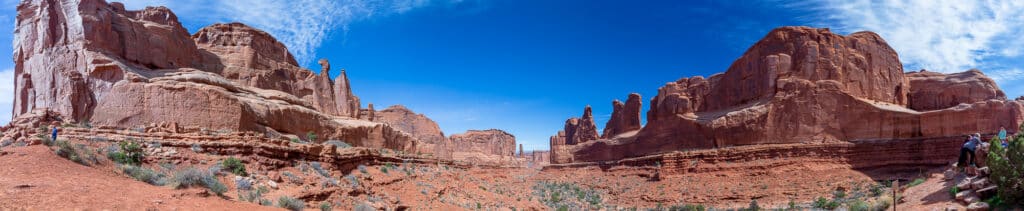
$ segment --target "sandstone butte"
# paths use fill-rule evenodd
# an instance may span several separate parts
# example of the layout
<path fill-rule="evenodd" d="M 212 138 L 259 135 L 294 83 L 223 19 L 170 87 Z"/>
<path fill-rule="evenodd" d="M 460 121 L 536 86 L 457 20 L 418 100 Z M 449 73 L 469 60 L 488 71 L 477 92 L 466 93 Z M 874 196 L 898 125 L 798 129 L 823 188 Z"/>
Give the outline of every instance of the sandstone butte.
<path fill-rule="evenodd" d="M 307 139 L 307 134 L 316 134 L 316 141 L 341 140 L 356 146 L 424 153 L 450 159 L 453 151 L 438 147 L 450 142 L 431 119 L 398 105 L 376 112 L 372 104 L 363 109 L 343 68 L 335 78 L 330 78 L 331 64 L 325 59 L 320 60 L 320 74 L 301 68 L 286 47 L 269 34 L 241 23 L 212 24 L 190 35 L 173 12 L 164 7 L 151 7 L 138 11 L 126 10 L 121 2 L 107 3 L 102 0 L 77 0 L 45 1 L 22 1 L 19 7 L 14 39 L 15 93 L 13 113 L 16 120 L 5 128 L 3 139 L 29 143 L 35 128 L 49 124 L 45 122 L 17 121 L 18 117 L 31 113 L 51 114 L 62 123 L 88 123 L 98 127 L 131 129 L 140 128 L 168 128 L 167 132 L 214 131 L 254 132 L 275 139 Z M 515 139 L 509 135 L 493 139 L 466 139 L 475 146 L 455 149 L 477 154 L 480 161 L 496 164 L 513 159 Z M 508 134 L 502 131 L 490 131 L 499 134 Z"/>
<path fill-rule="evenodd" d="M 695 154 L 684 151 L 752 146 L 789 146 L 800 144 L 804 147 L 823 146 L 813 150 L 782 150 L 778 152 L 812 157 L 821 152 L 835 153 L 855 168 L 868 168 L 892 165 L 943 165 L 956 158 L 960 143 L 966 134 L 981 133 L 988 137 L 1003 128 L 1018 128 L 1024 118 L 1022 102 L 1008 99 L 992 80 L 977 70 L 948 74 L 927 71 L 905 72 L 895 51 L 877 33 L 859 32 L 845 36 L 823 29 L 804 27 L 782 27 L 773 30 L 751 47 L 724 72 L 707 77 L 695 76 L 666 83 L 650 101 L 646 125 L 639 127 L 636 120 L 639 104 L 632 94 L 625 105 L 613 101 L 614 110 L 601 138 L 596 138 L 590 128 L 594 128 L 589 106 L 585 109 L 583 117 L 568 119 L 563 130 L 550 138 L 552 164 L 580 164 L 641 158 L 666 163 L 666 168 L 681 171 L 693 170 L 699 166 L 671 159 L 684 159 Z"/>

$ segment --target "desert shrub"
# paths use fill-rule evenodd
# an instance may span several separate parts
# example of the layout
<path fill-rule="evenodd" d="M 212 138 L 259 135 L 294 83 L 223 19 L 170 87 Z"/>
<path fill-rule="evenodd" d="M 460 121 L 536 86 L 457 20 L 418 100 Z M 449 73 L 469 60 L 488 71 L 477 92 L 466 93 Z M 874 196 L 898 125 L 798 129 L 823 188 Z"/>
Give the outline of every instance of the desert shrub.
<path fill-rule="evenodd" d="M 232 157 L 230 157 L 222 161 L 222 163 L 223 167 L 228 169 L 229 170 L 234 174 L 241 176 L 248 176 L 244 165 L 240 159 Z"/>
<path fill-rule="evenodd" d="M 355 211 L 373 211 L 377 210 L 365 202 L 360 202 L 362 203 L 358 203 L 353 209 Z"/>
<path fill-rule="evenodd" d="M 386 174 L 390 173 L 388 172 L 388 168 L 387 166 L 383 166 L 378 169 L 383 173 Z"/>
<path fill-rule="evenodd" d="M 260 199 L 259 204 L 263 206 L 273 206 L 273 205 L 272 201 L 271 201 L 267 199 Z"/>
<path fill-rule="evenodd" d="M 1019 134 L 1008 141 L 1008 147 L 1003 147 L 999 142 L 995 142 L 990 145 L 989 153 L 986 161 L 991 173 L 989 178 L 994 184 L 998 186 L 997 194 L 1003 203 L 1010 204 L 1020 204 L 1024 203 L 1024 168 L 1020 167 L 1024 165 L 1024 133 L 1017 133 Z"/>
<path fill-rule="evenodd" d="M 317 138 L 317 134 L 311 131 L 306 134 L 307 141 L 310 142 L 316 142 Z"/>
<path fill-rule="evenodd" d="M 135 165 L 120 165 L 122 172 L 128 175 L 136 180 L 148 183 L 152 185 L 162 186 L 166 184 L 167 180 L 165 175 L 148 168 L 143 167 Z"/>
<path fill-rule="evenodd" d="M 360 165 L 357 167 L 360 172 L 364 174 L 368 174 L 368 171 L 366 166 L 364 165 Z"/>
<path fill-rule="evenodd" d="M 322 211 L 331 211 L 332 209 L 332 207 L 330 203 L 326 202 L 322 202 L 319 206 L 319 209 Z"/>
<path fill-rule="evenodd" d="M 54 145 L 58 148 L 54 152 L 59 156 L 80 164 L 88 166 L 98 163 L 98 159 L 93 152 L 87 149 L 85 145 L 79 144 L 76 145 L 66 141 L 56 141 Z"/>
<path fill-rule="evenodd" d="M 141 165 L 144 158 L 145 154 L 140 144 L 134 141 L 123 141 L 118 144 L 119 148 L 115 151 L 108 150 L 107 157 L 113 161 L 120 164 L 135 165 Z"/>
<path fill-rule="evenodd" d="M 670 206 L 667 210 L 674 211 L 704 211 L 707 209 L 702 205 L 697 205 L 687 204 L 685 205 L 678 205 Z"/>
<path fill-rule="evenodd" d="M 324 143 L 328 145 L 333 145 L 337 147 L 338 148 L 349 148 L 353 146 L 345 142 L 337 140 L 330 140 Z"/>
<path fill-rule="evenodd" d="M 907 184 L 907 188 L 913 187 L 924 183 L 926 180 L 923 178 L 918 178 L 914 180 Z"/>
<path fill-rule="evenodd" d="M 303 182 L 303 180 L 290 172 L 284 172 L 280 174 L 282 175 L 289 180 L 289 182 L 296 184 L 302 184 Z"/>
<path fill-rule="evenodd" d="M 279 207 L 294 211 L 300 211 L 304 209 L 305 207 L 304 201 L 292 197 L 286 196 L 281 196 L 278 200 L 278 207 Z"/>
<path fill-rule="evenodd" d="M 816 208 L 820 208 L 824 209 L 826 205 L 829 202 L 828 199 L 827 199 L 823 197 L 819 197 L 812 203 L 812 207 Z"/>
<path fill-rule="evenodd" d="M 191 167 L 189 167 L 174 173 L 172 180 L 172 185 L 176 188 L 199 187 L 205 187 L 218 195 L 223 195 L 223 193 L 227 191 L 227 187 L 216 178 L 212 173 Z"/>
<path fill-rule="evenodd" d="M 353 175 L 350 174 L 350 175 L 345 176 L 344 178 L 349 181 L 349 183 L 353 189 L 359 187 L 359 182 L 357 178 Z"/>
<path fill-rule="evenodd" d="M 949 190 L 950 196 L 951 196 L 955 197 L 957 193 L 961 192 L 960 191 L 958 187 L 954 186 L 952 186 Z"/>
<path fill-rule="evenodd" d="M 872 209 L 871 208 L 867 202 L 860 200 L 853 200 L 855 201 L 848 202 L 848 210 L 851 211 L 869 211 Z"/>
<path fill-rule="evenodd" d="M 748 208 L 742 210 L 749 211 L 758 211 L 762 210 L 762 209 L 758 204 L 756 200 L 752 200 L 749 205 Z"/>
<path fill-rule="evenodd" d="M 203 148 L 200 145 L 196 144 L 192 144 L 190 147 L 190 149 L 194 152 L 198 153 L 202 153 L 203 152 Z"/>
<path fill-rule="evenodd" d="M 236 189 L 241 190 L 250 190 L 252 187 L 252 183 L 249 179 L 243 178 L 235 180 Z"/>
<path fill-rule="evenodd" d="M 263 194 L 268 192 L 269 190 L 265 187 L 261 187 L 255 190 L 243 191 L 239 190 L 238 196 L 239 200 L 248 202 L 257 203 L 262 203 L 262 202 L 267 199 L 263 199 Z"/>
<path fill-rule="evenodd" d="M 891 205 L 893 201 L 892 197 L 888 195 L 884 195 L 884 196 L 879 197 L 875 202 L 872 209 L 870 210 L 887 210 Z"/>
<path fill-rule="evenodd" d="M 331 177 L 330 173 L 323 169 L 320 162 L 311 162 L 310 161 L 309 166 L 320 175 L 324 177 L 330 178 Z"/>

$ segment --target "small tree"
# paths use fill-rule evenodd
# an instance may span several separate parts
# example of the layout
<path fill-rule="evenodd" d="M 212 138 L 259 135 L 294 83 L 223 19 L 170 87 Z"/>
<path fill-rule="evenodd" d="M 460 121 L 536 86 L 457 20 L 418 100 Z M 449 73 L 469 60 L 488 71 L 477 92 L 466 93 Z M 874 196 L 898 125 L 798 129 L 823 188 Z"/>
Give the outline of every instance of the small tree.
<path fill-rule="evenodd" d="M 1005 202 L 1011 204 L 1017 204 L 1024 203 L 1024 168 L 1020 168 L 1024 165 L 1024 131 L 1020 131 L 1016 137 L 1008 141 L 1008 146 L 1004 148 L 1001 144 L 997 142 L 990 145 L 989 152 L 986 162 L 991 171 L 990 180 L 998 186 L 998 196 Z"/>

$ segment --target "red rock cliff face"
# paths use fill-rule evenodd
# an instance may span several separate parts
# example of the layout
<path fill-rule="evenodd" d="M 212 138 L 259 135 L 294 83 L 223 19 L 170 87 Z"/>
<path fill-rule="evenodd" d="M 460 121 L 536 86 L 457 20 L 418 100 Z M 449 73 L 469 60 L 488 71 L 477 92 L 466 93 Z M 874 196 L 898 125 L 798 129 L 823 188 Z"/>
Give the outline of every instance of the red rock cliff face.
<path fill-rule="evenodd" d="M 427 153 L 433 153 L 435 156 L 443 158 L 450 158 L 452 150 L 450 148 L 448 139 L 443 133 L 437 123 L 426 116 L 422 114 L 418 114 L 401 105 L 394 105 L 383 110 L 374 112 L 375 118 L 373 121 L 384 123 L 401 131 L 408 133 L 422 142 L 421 151 Z"/>
<path fill-rule="evenodd" d="M 454 159 L 459 160 L 464 160 L 487 163 L 502 163 L 514 161 L 515 157 L 514 153 L 516 149 L 515 136 L 504 131 L 493 129 L 488 130 L 470 130 L 460 134 L 455 134 L 449 137 L 451 140 L 451 149 Z"/>
<path fill-rule="evenodd" d="M 978 76 L 904 74 L 896 53 L 876 34 L 862 31 L 845 37 L 826 30 L 803 27 L 783 27 L 774 30 L 752 47 L 725 72 L 707 78 L 699 77 L 685 78 L 665 84 L 651 101 L 647 124 L 634 136 L 617 138 L 613 141 L 603 140 L 575 145 L 564 145 L 552 138 L 552 163 L 560 163 L 614 160 L 688 149 L 700 149 L 763 144 L 811 143 L 869 140 L 891 140 L 940 138 L 978 132 L 995 132 L 1001 127 L 1016 128 L 1024 118 L 1020 102 L 1003 100 L 989 78 Z M 971 84 L 963 86 L 948 86 L 954 89 L 972 89 L 979 86 L 979 91 L 934 91 L 926 85 L 916 89 L 910 81 L 915 80 L 923 84 L 926 77 L 946 84 Z M 950 78 L 966 78 L 956 83 Z"/>
<path fill-rule="evenodd" d="M 909 107 L 914 110 L 923 111 L 936 110 L 948 108 L 964 103 L 969 104 L 992 99 L 999 100 L 1006 100 L 1006 96 L 998 87 L 995 82 L 987 77 L 980 70 L 971 70 L 961 73 L 945 74 L 925 71 L 923 70 L 918 72 L 911 72 L 906 75 L 910 82 Z"/>
<path fill-rule="evenodd" d="M 330 66 L 324 61 L 324 74 L 316 74 L 298 67 L 286 48 L 267 34 L 240 24 L 215 24 L 190 37 L 171 11 L 162 7 L 151 7 L 141 11 L 126 11 L 120 3 L 109 4 L 101 0 L 30 0 L 19 4 L 14 45 L 16 83 L 15 116 L 39 109 L 53 111 L 63 119 L 75 122 L 91 121 L 93 125 L 126 128 L 157 124 L 175 124 L 184 127 L 261 132 L 272 137 L 287 134 L 317 133 L 323 140 L 334 139 L 346 140 L 354 145 L 410 151 L 416 151 L 416 139 L 387 125 L 355 119 L 359 99 L 353 95 L 344 74 L 332 81 L 326 76 Z"/>

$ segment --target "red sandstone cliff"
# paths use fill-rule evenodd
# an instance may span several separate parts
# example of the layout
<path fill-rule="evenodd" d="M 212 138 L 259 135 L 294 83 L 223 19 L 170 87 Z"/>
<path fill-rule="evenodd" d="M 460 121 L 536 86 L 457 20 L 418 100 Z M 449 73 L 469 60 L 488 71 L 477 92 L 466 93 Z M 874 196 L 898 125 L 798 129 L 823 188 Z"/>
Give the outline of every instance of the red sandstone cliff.
<path fill-rule="evenodd" d="M 469 130 L 464 133 L 459 134 L 455 134 L 449 137 L 451 140 L 450 150 L 455 160 L 464 160 L 478 163 L 497 164 L 508 164 L 516 160 L 514 153 L 516 149 L 515 136 L 504 131 L 493 129 L 487 130 Z"/>
<path fill-rule="evenodd" d="M 646 124 L 637 134 L 583 143 L 574 143 L 561 139 L 562 135 L 552 137 L 552 163 L 562 163 L 615 160 L 681 150 L 715 148 L 746 145 L 799 143 L 852 142 L 871 140 L 937 139 L 978 132 L 985 133 L 997 131 L 1000 127 L 1017 128 L 1024 117 L 1022 103 L 1015 101 L 1007 101 L 992 81 L 977 71 L 956 74 L 922 73 L 905 74 L 896 54 L 880 36 L 870 32 L 859 32 L 846 36 L 835 34 L 827 30 L 804 27 L 782 27 L 772 31 L 732 64 L 727 71 L 707 78 L 698 76 L 667 83 L 651 101 Z"/>
<path fill-rule="evenodd" d="M 14 40 L 15 90 L 14 117 L 37 109 L 50 110 L 66 122 L 90 122 L 94 125 L 127 128 L 158 124 L 170 124 L 193 128 L 260 132 L 272 137 L 289 134 L 300 135 L 313 132 L 324 140 L 333 139 L 346 140 L 354 145 L 412 151 L 417 149 L 416 138 L 384 124 L 359 119 L 359 100 L 352 92 L 344 71 L 334 81 L 327 77 L 331 66 L 325 61 L 321 62 L 323 73 L 317 74 L 299 67 L 284 45 L 266 33 L 239 23 L 211 25 L 190 36 L 171 11 L 163 7 L 149 7 L 140 11 L 126 11 L 121 3 L 107 3 L 102 0 L 29 0 L 19 4 Z"/>

